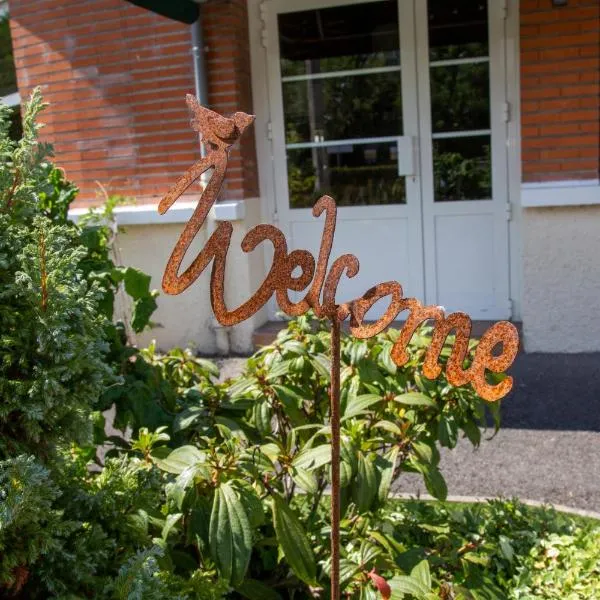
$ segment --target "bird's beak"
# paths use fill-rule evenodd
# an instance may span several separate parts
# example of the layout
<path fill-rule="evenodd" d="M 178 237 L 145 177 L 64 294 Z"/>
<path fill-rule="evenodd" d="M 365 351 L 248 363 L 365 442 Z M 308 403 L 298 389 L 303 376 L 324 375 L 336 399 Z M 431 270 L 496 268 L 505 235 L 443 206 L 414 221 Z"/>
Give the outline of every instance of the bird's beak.
<path fill-rule="evenodd" d="M 237 127 L 240 132 L 240 134 L 254 121 L 255 117 L 254 115 L 249 115 L 245 113 L 241 112 L 237 112 L 233 115 L 233 119 Z"/>

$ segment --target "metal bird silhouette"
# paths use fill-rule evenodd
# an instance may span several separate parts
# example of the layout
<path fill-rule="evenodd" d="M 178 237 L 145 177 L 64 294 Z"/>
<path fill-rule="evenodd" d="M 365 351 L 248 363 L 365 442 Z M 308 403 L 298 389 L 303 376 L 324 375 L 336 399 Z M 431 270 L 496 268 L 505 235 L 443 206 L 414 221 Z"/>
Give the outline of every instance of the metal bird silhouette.
<path fill-rule="evenodd" d="M 252 123 L 254 117 L 242 112 L 237 112 L 231 117 L 225 117 L 201 105 L 195 96 L 188 94 L 186 98 L 187 103 L 193 114 L 191 125 L 193 129 L 201 134 L 203 141 L 207 142 L 217 147 L 222 148 L 230 146 L 235 143 L 242 134 L 248 125 Z"/>

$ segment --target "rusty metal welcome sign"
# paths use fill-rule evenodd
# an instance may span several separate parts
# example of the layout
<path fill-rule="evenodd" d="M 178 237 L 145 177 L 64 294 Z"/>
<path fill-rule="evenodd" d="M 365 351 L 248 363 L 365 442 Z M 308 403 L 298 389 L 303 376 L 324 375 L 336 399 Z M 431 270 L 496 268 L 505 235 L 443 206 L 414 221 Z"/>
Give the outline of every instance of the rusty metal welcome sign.
<path fill-rule="evenodd" d="M 392 360 L 401 367 L 409 360 L 406 348 L 415 330 L 426 320 L 434 320 L 432 340 L 425 357 L 423 372 L 428 379 L 436 379 L 443 370 L 438 358 L 450 333 L 455 332 L 455 338 L 444 370 L 451 385 L 460 386 L 470 383 L 480 396 L 489 401 L 499 400 L 511 390 L 514 381 L 510 376 L 493 385 L 486 380 L 486 371 L 501 373 L 511 366 L 518 352 L 519 341 L 516 326 L 506 321 L 495 323 L 482 336 L 472 357 L 468 357 L 471 323 L 468 314 L 456 312 L 446 315 L 441 307 L 423 305 L 415 298 L 404 298 L 401 284 L 393 280 L 380 283 L 366 291 L 361 297 L 341 304 L 336 304 L 336 291 L 342 276 L 353 278 L 360 271 L 357 256 L 347 254 L 337 257 L 328 269 L 335 231 L 337 207 L 330 196 L 322 196 L 313 207 L 313 215 L 318 218 L 325 212 L 325 222 L 318 259 L 305 249 L 289 250 L 283 233 L 273 225 L 261 224 L 251 229 L 242 240 L 241 249 L 249 253 L 264 241 L 271 241 L 274 252 L 271 268 L 256 293 L 238 308 L 229 311 L 224 302 L 224 273 L 233 227 L 230 222 L 221 222 L 187 269 L 179 275 L 180 267 L 190 245 L 204 223 L 218 195 L 226 173 L 229 150 L 255 118 L 240 111 L 226 118 L 200 105 L 194 96 L 188 94 L 187 102 L 193 114 L 191 125 L 202 136 L 207 154 L 191 166 L 160 202 L 158 211 L 163 215 L 183 193 L 205 172 L 213 170 L 198 204 L 170 256 L 163 278 L 163 290 L 169 294 L 179 294 L 189 287 L 212 261 L 210 294 L 213 311 L 220 324 L 232 327 L 256 313 L 274 294 L 282 311 L 291 316 L 299 316 L 312 308 L 318 317 L 330 319 L 332 325 L 331 402 L 332 467 L 331 598 L 339 599 L 339 557 L 340 485 L 339 481 L 340 423 L 339 407 L 340 339 L 340 324 L 349 317 L 351 335 L 364 339 L 374 336 L 390 325 L 400 312 L 409 311 L 391 354 Z M 375 322 L 366 322 L 367 313 L 375 303 L 386 298 L 389 304 L 383 316 Z M 300 292 L 309 288 L 304 298 L 296 303 L 290 300 L 289 291 Z M 299 268 L 299 275 L 292 275 Z"/>

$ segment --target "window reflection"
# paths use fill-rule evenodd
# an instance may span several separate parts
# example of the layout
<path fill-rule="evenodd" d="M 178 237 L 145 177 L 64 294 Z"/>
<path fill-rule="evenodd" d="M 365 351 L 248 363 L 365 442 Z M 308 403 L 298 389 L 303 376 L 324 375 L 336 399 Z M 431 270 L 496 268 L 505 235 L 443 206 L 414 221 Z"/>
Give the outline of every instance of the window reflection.
<path fill-rule="evenodd" d="M 399 65 L 399 50 L 397 4 L 395 0 L 387 0 L 379 2 L 369 3 L 367 8 L 364 4 L 350 5 L 282 14 L 278 16 L 279 37 L 282 77 L 303 75 L 302 74 L 394 65 Z"/>
<path fill-rule="evenodd" d="M 471 63 L 452 66 L 437 66 L 431 68 L 431 92 L 432 128 L 433 132 L 443 132 L 490 129 L 489 67 L 488 63 Z"/>
<path fill-rule="evenodd" d="M 488 13 L 486 0 L 428 0 L 430 61 L 484 56 L 488 56 Z"/>
<path fill-rule="evenodd" d="M 286 143 L 312 142 L 321 137 L 325 140 L 331 140 L 399 135 L 402 131 L 401 118 L 401 81 L 399 72 L 296 81 L 283 83 L 283 94 L 286 136 Z"/>
<path fill-rule="evenodd" d="M 316 200 L 325 193 L 333 196 L 339 206 L 384 205 L 405 202 L 405 189 L 404 178 L 397 175 L 397 148 L 395 143 L 382 143 L 378 144 L 340 144 L 342 145 L 287 150 L 288 182 L 291 208 L 311 208 Z"/>
<path fill-rule="evenodd" d="M 475 200 L 491 199 L 491 174 L 490 135 L 480 136 L 439 139 L 433 141 L 434 193 L 434 201 Z"/>

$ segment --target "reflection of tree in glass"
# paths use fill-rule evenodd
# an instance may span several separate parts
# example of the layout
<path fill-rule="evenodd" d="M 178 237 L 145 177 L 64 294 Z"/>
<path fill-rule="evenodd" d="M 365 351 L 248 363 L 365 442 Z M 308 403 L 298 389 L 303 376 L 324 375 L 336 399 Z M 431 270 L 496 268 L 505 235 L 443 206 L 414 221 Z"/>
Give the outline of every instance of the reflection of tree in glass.
<path fill-rule="evenodd" d="M 298 75 L 304 75 L 308 73 L 342 71 L 386 66 L 399 64 L 399 51 L 393 51 L 375 52 L 367 54 L 360 54 L 324 57 L 318 59 L 300 60 L 292 60 L 281 57 L 281 73 L 283 77 Z"/>
<path fill-rule="evenodd" d="M 461 131 L 479 129 L 488 129 L 490 125 L 489 78 L 489 70 L 487 62 L 452 66 L 431 67 L 431 96 L 432 130 L 436 132 Z"/>
<path fill-rule="evenodd" d="M 482 155 L 471 157 L 465 156 L 465 152 L 449 151 L 442 151 L 438 142 L 434 147 L 433 165 L 434 169 L 434 197 L 436 201 L 466 200 L 475 199 L 491 199 L 491 173 L 490 146 L 487 142 L 481 146 Z M 457 140 L 447 140 L 452 143 Z"/>
<path fill-rule="evenodd" d="M 405 201 L 404 179 L 397 176 L 397 165 L 389 161 L 386 151 L 390 146 L 382 144 L 377 150 L 371 164 L 365 164 L 364 157 L 365 147 L 357 145 L 352 153 L 341 154 L 320 152 L 319 168 L 327 172 L 327 185 L 318 185 L 319 178 L 313 165 L 311 149 L 288 151 L 288 179 L 290 208 L 310 208 L 322 194 L 328 194 L 334 197 L 339 206 L 356 206 L 401 203 Z"/>
<path fill-rule="evenodd" d="M 399 71 L 390 73 L 370 74 L 305 80 L 283 83 L 283 94 L 286 136 L 287 143 L 292 143 L 292 138 L 296 141 L 314 141 L 316 135 L 322 136 L 327 140 L 398 135 L 402 134 L 401 115 L 401 81 Z M 366 56 L 363 64 L 358 64 L 357 57 L 336 57 L 327 60 L 335 62 L 337 70 L 382 66 L 385 64 L 385 56 L 381 54 Z M 321 72 L 312 65 L 306 69 L 313 74 Z"/>
<path fill-rule="evenodd" d="M 14 64 L 12 44 L 8 17 L 4 16 L 0 18 L 0 97 L 13 92 L 17 89 L 16 74 Z"/>

